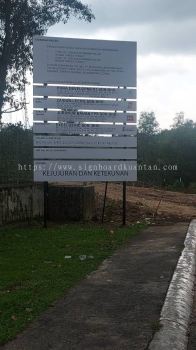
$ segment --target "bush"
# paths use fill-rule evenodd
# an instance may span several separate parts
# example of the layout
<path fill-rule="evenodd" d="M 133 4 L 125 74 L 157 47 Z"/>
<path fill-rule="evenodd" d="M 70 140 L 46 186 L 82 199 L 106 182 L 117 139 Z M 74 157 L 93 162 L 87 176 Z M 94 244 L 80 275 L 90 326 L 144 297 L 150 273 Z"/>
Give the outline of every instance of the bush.
<path fill-rule="evenodd" d="M 196 193 L 196 182 L 192 182 L 190 183 L 188 188 L 190 192 L 195 193 Z"/>
<path fill-rule="evenodd" d="M 168 185 L 167 189 L 173 191 L 175 191 L 184 190 L 185 187 L 183 181 L 181 179 L 177 179 L 172 185 Z"/>

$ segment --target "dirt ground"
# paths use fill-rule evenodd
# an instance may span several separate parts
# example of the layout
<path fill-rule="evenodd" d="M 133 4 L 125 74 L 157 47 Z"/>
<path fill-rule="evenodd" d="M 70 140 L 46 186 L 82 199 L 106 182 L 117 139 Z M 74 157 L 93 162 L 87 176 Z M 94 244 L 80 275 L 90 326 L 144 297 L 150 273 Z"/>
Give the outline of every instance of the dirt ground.
<path fill-rule="evenodd" d="M 132 186 L 127 185 L 127 222 L 133 222 L 137 220 L 144 219 L 161 223 L 168 222 L 189 221 L 193 218 L 196 218 L 196 194 L 189 194 L 177 192 L 166 191 L 158 189 Z M 110 183 L 108 185 L 104 221 L 108 222 L 118 221 L 122 221 L 122 184 Z M 98 204 L 99 212 L 102 214 L 103 201 L 105 189 L 105 183 L 99 183 L 95 185 L 95 189 L 98 199 Z"/>

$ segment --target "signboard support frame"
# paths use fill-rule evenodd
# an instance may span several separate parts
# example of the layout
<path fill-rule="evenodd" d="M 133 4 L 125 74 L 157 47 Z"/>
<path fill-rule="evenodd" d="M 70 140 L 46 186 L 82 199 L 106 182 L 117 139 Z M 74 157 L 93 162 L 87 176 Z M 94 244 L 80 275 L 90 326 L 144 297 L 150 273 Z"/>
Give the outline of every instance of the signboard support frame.
<path fill-rule="evenodd" d="M 46 180 L 44 183 L 44 228 L 47 228 L 48 211 L 48 183 Z"/>
<path fill-rule="evenodd" d="M 44 183 L 44 228 L 47 228 L 48 211 L 48 183 L 46 180 Z M 43 85 L 44 87 L 48 87 L 46 86 L 49 84 L 45 83 Z M 48 96 L 44 96 L 44 99 L 48 99 Z M 46 111 L 47 111 L 47 108 L 43 109 Z M 44 123 L 47 123 L 47 121 L 44 121 Z"/>
<path fill-rule="evenodd" d="M 102 214 L 102 219 L 101 221 L 103 224 L 104 220 L 105 209 L 106 203 L 107 192 L 108 186 L 108 181 L 106 181 L 105 186 L 104 200 Z"/>
<path fill-rule="evenodd" d="M 123 216 L 122 220 L 123 218 L 122 223 L 124 227 L 126 224 L 126 190 L 127 186 L 126 186 L 127 184 L 125 180 L 123 183 Z"/>
<path fill-rule="evenodd" d="M 123 181 L 123 206 L 122 225 L 125 226 L 126 224 L 126 190 L 127 186 L 125 185 L 127 185 L 126 181 Z M 125 91 L 126 90 L 126 86 L 124 86 Z M 125 101 L 127 100 L 125 99 L 124 99 Z M 126 123 L 123 124 L 126 125 Z"/>

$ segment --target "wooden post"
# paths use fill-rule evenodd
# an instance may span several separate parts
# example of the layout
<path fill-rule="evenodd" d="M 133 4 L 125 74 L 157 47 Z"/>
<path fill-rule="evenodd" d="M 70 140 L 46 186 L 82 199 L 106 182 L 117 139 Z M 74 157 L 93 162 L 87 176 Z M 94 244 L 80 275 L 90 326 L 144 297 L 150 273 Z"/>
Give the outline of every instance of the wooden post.
<path fill-rule="evenodd" d="M 48 212 L 48 182 L 44 182 L 44 228 L 47 228 L 47 224 Z M 47 87 L 47 83 L 43 83 L 44 87 Z M 48 99 L 48 96 L 44 96 L 44 99 Z M 44 124 L 47 124 L 47 122 L 48 121 L 44 120 Z M 47 110 L 47 108 L 44 108 L 45 113 Z"/>
<path fill-rule="evenodd" d="M 105 188 L 104 201 L 103 205 L 102 218 L 101 222 L 103 223 L 104 219 L 105 208 L 106 200 L 107 192 L 108 182 L 105 183 Z"/>
<path fill-rule="evenodd" d="M 126 183 L 124 180 L 123 185 L 123 212 L 122 223 L 124 227 L 126 224 Z M 124 101 L 128 100 L 126 98 L 125 97 Z M 126 89 L 126 86 L 124 86 L 124 89 Z M 124 113 L 127 113 L 127 111 L 124 111 Z M 126 123 L 123 124 L 126 125 Z"/>
<path fill-rule="evenodd" d="M 126 182 L 123 182 L 123 218 L 122 223 L 124 227 L 126 224 Z"/>
<path fill-rule="evenodd" d="M 44 182 L 44 228 L 47 228 L 47 224 L 48 212 L 48 182 Z"/>

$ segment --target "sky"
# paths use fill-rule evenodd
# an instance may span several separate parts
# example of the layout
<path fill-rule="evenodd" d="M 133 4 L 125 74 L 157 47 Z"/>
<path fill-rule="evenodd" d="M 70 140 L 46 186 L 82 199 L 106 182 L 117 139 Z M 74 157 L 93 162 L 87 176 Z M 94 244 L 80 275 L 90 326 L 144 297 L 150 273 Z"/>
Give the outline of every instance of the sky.
<path fill-rule="evenodd" d="M 75 18 L 71 18 L 67 24 L 59 24 L 51 27 L 47 34 L 49 36 L 55 36 L 73 38 L 103 39 L 112 40 L 120 40 L 137 41 L 138 51 L 138 115 L 143 111 L 154 111 L 161 128 L 167 128 L 171 125 L 176 113 L 183 111 L 186 119 L 193 119 L 196 123 L 196 0 L 84 0 L 80 0 L 84 3 L 89 5 L 96 18 L 92 23 L 81 21 Z M 13 115 L 9 117 L 14 121 L 18 117 Z M 32 107 L 30 103 L 29 110 Z"/>

